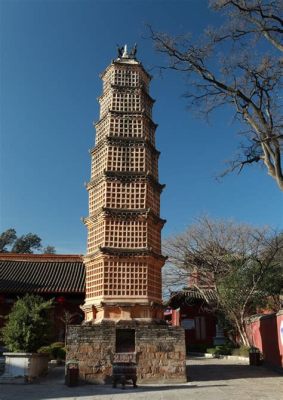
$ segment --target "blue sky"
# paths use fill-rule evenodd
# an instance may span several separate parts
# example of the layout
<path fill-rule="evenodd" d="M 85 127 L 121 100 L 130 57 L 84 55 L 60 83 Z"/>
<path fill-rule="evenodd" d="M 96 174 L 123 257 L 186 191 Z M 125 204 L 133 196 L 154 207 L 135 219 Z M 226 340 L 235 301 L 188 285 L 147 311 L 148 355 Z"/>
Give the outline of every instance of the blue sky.
<path fill-rule="evenodd" d="M 167 185 L 162 197 L 162 216 L 168 220 L 162 235 L 167 236 L 181 231 L 198 216 L 205 213 L 216 218 L 229 218 L 258 225 L 270 225 L 276 228 L 283 228 L 282 195 L 271 178 L 260 167 L 251 167 L 238 176 L 234 174 L 226 177 L 219 184 L 214 177 L 224 169 L 224 161 L 232 157 L 237 147 L 236 125 L 232 123 L 232 117 L 228 110 L 217 111 L 209 125 L 188 112 L 183 94 L 186 89 L 183 77 L 171 72 L 165 73 L 162 77 L 152 68 L 160 63 L 160 59 L 147 35 L 145 24 L 150 24 L 157 30 L 177 34 L 191 31 L 196 38 L 207 25 L 218 25 L 222 20 L 208 8 L 206 0 L 168 1 L 151 0 L 113 1 L 1 0 L 0 5 L 0 37 L 1 65 L 0 120 L 1 160 L 0 225 L 1 231 L 13 226 L 21 234 L 33 232 L 42 237 L 44 244 L 54 245 L 59 253 L 84 253 L 86 245 L 86 229 L 79 218 L 87 215 L 87 194 L 83 184 L 90 176 L 90 158 L 87 150 L 94 144 L 94 131 L 91 123 L 99 118 L 97 98 L 102 90 L 99 75 L 116 55 L 116 44 L 138 43 L 138 57 L 154 77 L 151 87 L 151 94 L 156 100 L 152 119 L 159 124 L 157 131 L 157 147 L 161 151 L 160 166 L 160 182 Z"/>

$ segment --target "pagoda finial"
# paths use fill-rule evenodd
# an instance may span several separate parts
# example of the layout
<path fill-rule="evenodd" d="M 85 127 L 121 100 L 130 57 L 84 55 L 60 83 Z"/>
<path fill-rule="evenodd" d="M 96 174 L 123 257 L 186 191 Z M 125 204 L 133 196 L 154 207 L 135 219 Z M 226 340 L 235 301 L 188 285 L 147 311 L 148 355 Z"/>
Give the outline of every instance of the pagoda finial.
<path fill-rule="evenodd" d="M 137 51 L 137 44 L 135 43 L 133 48 L 131 49 L 130 54 L 130 58 L 135 58 Z"/>
<path fill-rule="evenodd" d="M 124 46 L 123 55 L 122 53 L 122 58 L 128 58 L 129 54 L 128 56 L 127 48 L 127 44 L 125 44 Z"/>
<path fill-rule="evenodd" d="M 134 46 L 128 54 L 128 47 L 126 43 L 125 45 L 120 47 L 121 46 L 117 45 L 118 57 L 118 59 L 123 59 L 121 58 L 128 59 L 135 59 L 136 57 L 137 49 L 137 45 L 136 42 Z"/>

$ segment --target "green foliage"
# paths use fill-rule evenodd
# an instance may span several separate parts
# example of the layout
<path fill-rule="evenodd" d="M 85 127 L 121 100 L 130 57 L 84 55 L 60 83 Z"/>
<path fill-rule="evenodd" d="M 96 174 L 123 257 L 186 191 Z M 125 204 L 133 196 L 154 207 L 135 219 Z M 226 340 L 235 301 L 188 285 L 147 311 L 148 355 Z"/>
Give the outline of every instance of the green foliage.
<path fill-rule="evenodd" d="M 249 345 L 249 340 L 245 328 L 245 318 L 256 313 L 259 308 L 266 308 L 268 303 L 273 305 L 271 309 L 277 312 L 280 307 L 280 292 L 283 285 L 283 264 L 282 260 L 283 248 L 283 235 L 266 228 L 259 228 L 226 220 L 212 220 L 205 216 L 200 218 L 183 233 L 167 240 L 164 246 L 170 261 L 175 267 L 176 283 L 187 282 L 188 274 L 192 279 L 192 285 L 199 289 L 200 294 L 212 311 L 217 314 L 217 318 L 222 317 L 220 323 L 230 337 L 236 338 L 237 342 L 244 345 Z M 213 297 L 207 296 L 206 290 L 202 290 L 200 277 L 205 276 L 209 286 L 214 289 Z M 195 286 L 195 276 L 197 276 L 197 281 Z"/>
<path fill-rule="evenodd" d="M 218 356 L 225 355 L 231 355 L 233 350 L 233 344 L 229 342 L 226 343 L 222 345 L 216 346 L 212 348 L 208 348 L 207 351 L 207 353 L 211 354 L 216 357 Z"/>
<path fill-rule="evenodd" d="M 232 355 L 246 357 L 250 356 L 249 355 L 249 347 L 247 346 L 239 346 L 241 347 L 232 350 Z"/>
<path fill-rule="evenodd" d="M 15 352 L 35 352 L 39 347 L 44 345 L 48 342 L 50 323 L 48 316 L 48 312 L 53 301 L 46 301 L 39 296 L 31 295 L 28 294 L 17 301 L 12 308 L 11 313 L 9 314 L 7 323 L 2 330 L 2 338 L 4 343 L 9 350 Z"/>
<path fill-rule="evenodd" d="M 47 246 L 43 249 L 43 253 L 46 254 L 55 254 L 56 252 L 55 247 L 53 246 L 47 245 L 49 246 Z"/>
<path fill-rule="evenodd" d="M 61 360 L 65 360 L 66 356 L 66 351 L 65 347 L 63 348 L 64 347 L 60 348 L 57 351 L 57 359 Z"/>
<path fill-rule="evenodd" d="M 0 234 L 0 252 L 7 252 L 7 246 L 11 245 L 16 239 L 17 238 L 15 229 L 9 229 Z"/>
<path fill-rule="evenodd" d="M 41 250 L 42 246 L 41 243 L 41 239 L 38 235 L 31 233 L 17 237 L 15 229 L 10 228 L 0 234 L 0 253 L 12 252 L 15 253 L 26 253 L 31 254 L 35 250 Z M 56 252 L 55 247 L 47 245 L 43 250 L 43 253 L 48 254 L 55 254 Z"/>
<path fill-rule="evenodd" d="M 262 266 L 262 264 L 251 259 L 245 260 L 241 260 L 240 257 L 238 261 L 225 276 L 219 277 L 217 282 L 219 297 L 222 303 L 231 310 L 238 310 L 243 309 L 245 303 L 248 298 L 248 306 L 250 310 L 256 310 L 257 307 L 263 307 L 267 305 L 268 297 L 280 294 L 280 291 L 283 286 L 283 269 L 282 265 L 274 263 Z M 254 290 L 250 291 L 253 286 L 255 286 Z"/>
<path fill-rule="evenodd" d="M 207 348 L 206 352 L 209 354 L 211 354 L 215 355 L 216 349 L 216 347 L 211 347 L 213 348 Z"/>
<path fill-rule="evenodd" d="M 65 360 L 66 354 L 66 350 L 63 342 L 55 342 L 48 346 L 43 346 L 38 349 L 38 352 L 41 353 L 48 354 L 50 359 L 63 360 Z"/>
<path fill-rule="evenodd" d="M 64 342 L 58 341 L 60 342 L 54 342 L 50 345 L 52 349 L 53 348 L 59 348 L 64 347 Z"/>
<path fill-rule="evenodd" d="M 52 359 L 52 351 L 51 346 L 41 346 L 37 351 L 37 353 L 45 354 L 49 356 L 49 359 Z"/>
<path fill-rule="evenodd" d="M 55 359 L 65 359 L 66 352 L 64 348 L 65 345 L 64 342 L 55 342 L 50 345 L 52 354 L 52 357 Z"/>
<path fill-rule="evenodd" d="M 11 252 L 18 253 L 33 253 L 33 250 L 37 250 L 41 248 L 41 239 L 38 235 L 30 233 L 28 233 L 28 234 L 20 236 L 20 237 L 16 239 L 12 247 Z"/>

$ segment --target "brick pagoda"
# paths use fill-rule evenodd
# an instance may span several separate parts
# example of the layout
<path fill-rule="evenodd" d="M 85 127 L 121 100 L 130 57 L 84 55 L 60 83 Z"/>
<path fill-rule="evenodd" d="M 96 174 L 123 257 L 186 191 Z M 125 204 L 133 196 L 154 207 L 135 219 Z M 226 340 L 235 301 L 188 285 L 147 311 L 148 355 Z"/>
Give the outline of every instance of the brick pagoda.
<path fill-rule="evenodd" d="M 126 46 L 118 50 L 118 58 L 109 65 L 101 76 L 103 83 L 103 94 L 99 97 L 100 109 L 100 117 L 96 125 L 96 139 L 95 146 L 91 151 L 91 178 L 87 186 L 89 197 L 89 216 L 84 219 L 88 232 L 87 253 L 85 257 L 86 277 L 86 297 L 83 309 L 85 313 L 85 322 L 83 326 L 70 326 L 67 340 L 69 352 L 67 359 L 79 359 L 81 380 L 92 382 L 106 382 L 111 375 L 113 361 L 128 360 L 137 362 L 138 382 L 186 382 L 185 367 L 185 351 L 184 332 L 181 327 L 168 327 L 163 319 L 161 283 L 161 270 L 165 260 L 161 253 L 161 230 L 165 222 L 160 217 L 160 196 L 163 186 L 158 181 L 158 161 L 159 153 L 155 147 L 155 131 L 157 126 L 152 120 L 152 108 L 154 101 L 149 94 L 150 76 L 136 58 L 136 47 L 128 53 Z"/>
<path fill-rule="evenodd" d="M 153 100 L 149 94 L 149 83 L 151 78 L 134 56 L 134 51 L 129 55 L 125 46 L 119 58 L 112 62 L 101 76 L 103 83 L 103 95 L 99 98 L 100 108 L 100 118 L 96 125 L 96 146 L 91 152 L 91 179 L 87 187 L 89 195 L 89 217 L 84 220 L 88 230 L 88 239 L 87 254 L 85 258 L 86 272 L 86 298 L 84 308 L 86 319 L 98 321 L 102 319 L 162 318 L 161 301 L 161 269 L 164 263 L 164 258 L 161 254 L 161 229 L 166 221 L 159 218 L 160 204 L 160 194 L 163 187 L 158 181 L 158 161 L 159 153 L 155 147 L 155 134 L 156 124 L 151 120 Z"/>

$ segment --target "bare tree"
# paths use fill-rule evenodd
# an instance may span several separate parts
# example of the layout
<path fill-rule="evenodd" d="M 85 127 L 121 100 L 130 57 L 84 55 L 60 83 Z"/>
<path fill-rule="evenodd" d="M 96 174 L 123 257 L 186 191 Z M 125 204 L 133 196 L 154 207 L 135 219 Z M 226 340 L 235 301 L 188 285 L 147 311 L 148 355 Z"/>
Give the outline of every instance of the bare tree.
<path fill-rule="evenodd" d="M 167 61 L 160 69 L 170 69 L 182 72 L 189 77 L 188 87 L 189 91 L 185 94 L 190 106 L 194 107 L 207 118 L 212 111 L 221 106 L 228 105 L 234 109 L 236 118 L 240 120 L 247 128 L 246 132 L 241 132 L 243 139 L 241 143 L 239 152 L 222 175 L 234 170 L 240 171 L 246 165 L 260 162 L 264 164 L 268 173 L 276 182 L 279 188 L 283 191 L 282 148 L 283 139 L 280 90 L 282 86 L 282 61 L 277 53 L 282 49 L 281 41 L 282 37 L 282 21 L 279 15 L 279 8 L 274 1 L 246 0 L 216 0 L 212 2 L 215 9 L 228 13 L 227 18 L 228 22 L 219 29 L 208 29 L 203 36 L 197 42 L 186 36 L 173 37 L 166 34 L 156 32 L 150 27 L 150 35 L 156 46 L 157 50 L 167 56 Z M 266 38 L 271 45 L 269 51 L 262 42 L 261 38 Z"/>
<path fill-rule="evenodd" d="M 72 313 L 65 309 L 61 317 L 59 318 L 62 323 L 64 327 L 64 339 L 65 345 L 66 347 L 67 334 L 67 330 L 69 325 L 71 325 L 75 321 L 78 316 L 78 313 Z"/>
<path fill-rule="evenodd" d="M 266 305 L 270 296 L 279 296 L 283 283 L 283 264 L 282 259 L 278 259 L 278 255 L 283 247 L 283 243 L 279 236 L 266 228 L 256 228 L 243 224 L 238 224 L 232 221 L 220 221 L 212 220 L 206 217 L 202 217 L 184 233 L 167 240 L 164 245 L 165 250 L 169 257 L 169 262 L 178 270 L 174 283 L 182 282 L 188 285 L 188 275 L 198 273 L 208 279 L 210 286 L 214 288 L 216 301 L 206 297 L 206 293 L 197 282 L 193 286 L 200 291 L 208 304 L 222 313 L 232 325 L 242 344 L 248 345 L 248 340 L 245 330 L 245 318 L 255 311 L 257 307 Z"/>
<path fill-rule="evenodd" d="M 282 1 L 260 0 L 211 0 L 210 2 L 213 9 L 226 12 L 228 19 L 228 24 L 222 27 L 222 28 L 215 38 L 219 40 L 230 39 L 236 40 L 248 35 L 253 36 L 255 35 L 258 39 L 262 36 L 278 50 L 283 51 L 282 37 L 283 31 L 283 20 L 282 16 L 283 12 L 283 5 Z"/>

